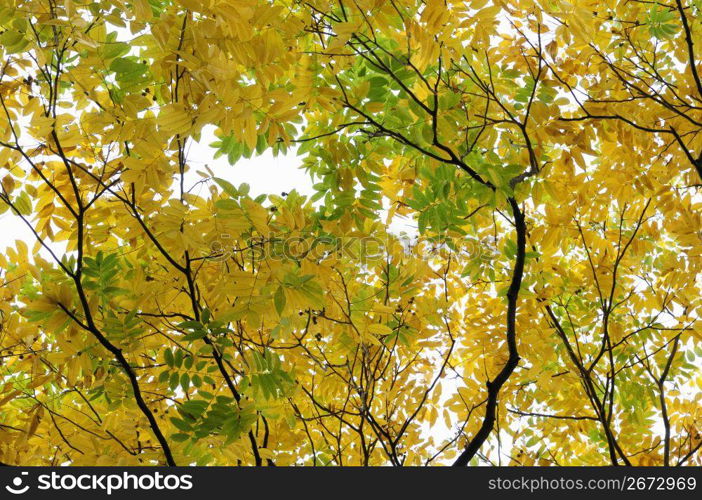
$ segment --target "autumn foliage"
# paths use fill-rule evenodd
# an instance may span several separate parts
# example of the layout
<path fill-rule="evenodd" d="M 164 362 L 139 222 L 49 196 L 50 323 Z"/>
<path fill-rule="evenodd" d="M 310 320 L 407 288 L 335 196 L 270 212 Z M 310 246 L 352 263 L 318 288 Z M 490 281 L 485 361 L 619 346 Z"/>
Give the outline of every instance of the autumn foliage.
<path fill-rule="evenodd" d="M 0 0 L 0 220 L 21 219 L 35 238 L 16 241 L 0 254 L 0 463 L 23 465 L 700 465 L 702 329 L 702 4 L 696 0 L 555 0 L 208 0 Z M 315 188 L 311 198 L 292 191 L 255 197 L 236 180 L 237 161 L 267 152 L 300 156 Z M 213 150 L 232 169 L 227 181 L 188 153 L 214 132 Z"/>

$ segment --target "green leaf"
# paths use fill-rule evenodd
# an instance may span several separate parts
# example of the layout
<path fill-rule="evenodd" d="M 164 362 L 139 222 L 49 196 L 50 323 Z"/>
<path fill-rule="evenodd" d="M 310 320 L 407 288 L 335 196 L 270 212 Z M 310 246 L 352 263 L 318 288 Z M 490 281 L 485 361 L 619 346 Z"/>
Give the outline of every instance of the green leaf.
<path fill-rule="evenodd" d="M 215 207 L 222 210 L 236 210 L 240 208 L 239 204 L 235 201 L 231 199 L 220 199 L 215 202 Z"/>
<path fill-rule="evenodd" d="M 164 357 L 165 361 L 169 367 L 173 368 L 174 364 L 174 359 L 173 354 L 170 348 L 169 348 L 164 351 Z"/>
<path fill-rule="evenodd" d="M 203 338 L 207 335 L 207 332 L 203 330 L 199 330 L 185 335 L 180 338 L 184 341 L 192 341 L 197 340 Z"/>
<path fill-rule="evenodd" d="M 4 47 L 7 54 L 17 53 L 23 50 L 29 44 L 29 40 L 25 38 L 24 34 L 18 31 L 8 30 L 0 35 L 0 45 Z"/>
<path fill-rule="evenodd" d="M 179 349 L 178 349 L 175 354 L 174 359 L 174 364 L 177 368 L 182 366 L 183 358 L 183 351 Z"/>
<path fill-rule="evenodd" d="M 115 73 L 115 78 L 118 82 L 135 83 L 141 80 L 147 70 L 146 64 L 141 63 L 133 56 L 114 59 L 108 68 Z"/>
<path fill-rule="evenodd" d="M 123 42 L 108 41 L 101 47 L 102 55 L 106 60 L 118 58 L 125 55 L 129 53 L 130 48 L 128 44 Z"/>
<path fill-rule="evenodd" d="M 237 188 L 232 184 L 224 179 L 216 177 L 212 178 L 223 190 L 226 193 L 233 198 L 239 198 L 239 192 Z"/>
<path fill-rule="evenodd" d="M 184 365 L 183 363 L 184 368 L 189 369 L 192 367 L 193 363 L 193 357 L 191 356 L 186 356 L 184 360 Z"/>
<path fill-rule="evenodd" d="M 190 377 L 187 373 L 183 373 L 180 378 L 180 384 L 183 389 L 183 390 L 187 391 L 190 386 Z"/>
<path fill-rule="evenodd" d="M 177 372 L 175 372 L 170 374 L 169 386 L 171 390 L 175 390 L 178 386 L 180 381 L 179 376 Z"/>
<path fill-rule="evenodd" d="M 279 286 L 276 291 L 274 297 L 274 304 L 277 312 L 279 316 L 282 316 L 286 301 L 285 295 L 282 286 Z"/>
<path fill-rule="evenodd" d="M 188 432 L 192 430 L 192 427 L 187 423 L 183 420 L 173 417 L 171 417 L 170 420 L 173 425 L 178 429 L 182 431 Z"/>
<path fill-rule="evenodd" d="M 32 202 L 28 194 L 23 190 L 18 197 L 14 201 L 14 205 L 19 214 L 23 216 L 29 216 L 32 212 Z"/>

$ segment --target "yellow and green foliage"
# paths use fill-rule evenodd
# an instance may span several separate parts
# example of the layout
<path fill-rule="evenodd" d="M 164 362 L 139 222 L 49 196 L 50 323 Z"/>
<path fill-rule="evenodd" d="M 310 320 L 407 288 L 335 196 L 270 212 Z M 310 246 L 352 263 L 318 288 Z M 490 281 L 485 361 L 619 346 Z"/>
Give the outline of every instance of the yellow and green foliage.
<path fill-rule="evenodd" d="M 667 465 L 700 464 L 702 305 L 702 5 L 698 0 L 629 1 L 343 0 L 0 0 L 0 222 L 13 217 L 26 225 L 34 239 L 14 241 L 0 256 L 0 463 L 22 465 L 468 465 Z M 213 153 L 230 163 L 234 180 L 238 161 L 264 153 L 300 155 L 316 194 L 251 195 L 247 185 L 222 179 L 189 152 L 214 132 Z M 413 226 L 409 235 L 397 230 L 398 222 Z"/>

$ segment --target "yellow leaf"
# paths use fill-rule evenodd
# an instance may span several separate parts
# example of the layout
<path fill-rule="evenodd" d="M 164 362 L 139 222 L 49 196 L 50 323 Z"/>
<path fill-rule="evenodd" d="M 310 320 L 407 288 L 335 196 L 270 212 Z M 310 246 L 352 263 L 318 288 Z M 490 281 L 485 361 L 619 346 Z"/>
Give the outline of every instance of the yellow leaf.
<path fill-rule="evenodd" d="M 378 323 L 374 323 L 367 326 L 369 327 L 366 329 L 371 333 L 378 335 L 390 335 L 393 331 L 391 328 L 383 324 Z"/>
<path fill-rule="evenodd" d="M 161 109 L 158 116 L 157 121 L 160 130 L 170 135 L 177 134 L 185 134 L 191 127 L 192 123 L 191 118 L 182 107 L 176 104 L 168 104 Z"/>

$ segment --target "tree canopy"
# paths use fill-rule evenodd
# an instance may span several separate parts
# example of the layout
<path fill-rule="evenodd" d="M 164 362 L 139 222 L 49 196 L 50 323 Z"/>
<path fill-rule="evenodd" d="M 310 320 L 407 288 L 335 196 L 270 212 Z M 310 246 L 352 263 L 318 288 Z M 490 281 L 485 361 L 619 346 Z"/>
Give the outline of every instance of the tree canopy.
<path fill-rule="evenodd" d="M 697 0 L 550 0 L 209 0 L 0 0 L 0 217 L 18 217 L 33 234 L 33 241 L 16 240 L 0 257 L 0 462 L 20 465 L 665 465 L 700 464 L 702 306 L 702 4 Z M 235 182 L 239 160 L 267 152 L 300 156 L 316 193 L 308 198 L 295 191 L 252 196 L 248 185 Z M 190 146 L 213 135 L 215 155 L 232 164 L 228 181 L 193 159 Z M 399 231 L 397 221 L 410 222 L 412 231 Z"/>

